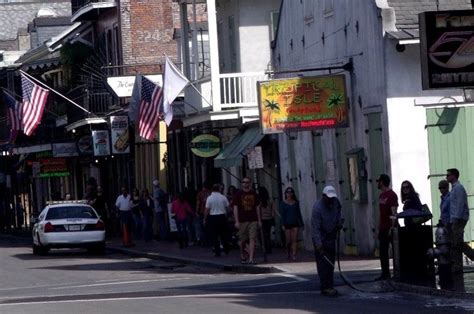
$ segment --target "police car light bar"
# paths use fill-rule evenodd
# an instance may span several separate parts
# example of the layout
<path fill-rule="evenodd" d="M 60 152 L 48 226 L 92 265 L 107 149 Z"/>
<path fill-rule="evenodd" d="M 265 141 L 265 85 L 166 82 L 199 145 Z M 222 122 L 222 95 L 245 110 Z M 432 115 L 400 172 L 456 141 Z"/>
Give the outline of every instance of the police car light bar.
<path fill-rule="evenodd" d="M 62 201 L 47 201 L 46 204 L 48 205 L 65 204 L 86 204 L 89 202 L 86 200 L 66 200 Z"/>

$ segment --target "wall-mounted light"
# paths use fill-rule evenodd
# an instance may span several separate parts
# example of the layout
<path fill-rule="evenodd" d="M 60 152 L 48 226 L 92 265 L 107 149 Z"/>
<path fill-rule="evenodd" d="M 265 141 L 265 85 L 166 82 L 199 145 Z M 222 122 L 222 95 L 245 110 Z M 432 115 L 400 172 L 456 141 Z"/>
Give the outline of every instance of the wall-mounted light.
<path fill-rule="evenodd" d="M 76 133 L 76 130 L 74 129 L 73 128 L 72 133 Z"/>

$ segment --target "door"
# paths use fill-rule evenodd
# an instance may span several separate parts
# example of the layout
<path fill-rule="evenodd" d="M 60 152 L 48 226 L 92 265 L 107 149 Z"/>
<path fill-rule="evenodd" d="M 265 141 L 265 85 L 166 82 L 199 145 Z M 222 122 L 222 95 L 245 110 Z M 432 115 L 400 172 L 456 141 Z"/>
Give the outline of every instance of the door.
<path fill-rule="evenodd" d="M 472 180 L 474 173 L 474 139 L 471 134 L 474 130 L 473 122 L 474 114 L 474 108 L 470 107 L 462 108 L 443 108 L 429 109 L 426 111 L 427 117 L 427 125 L 430 171 L 430 176 L 429 176 L 431 188 L 433 221 L 437 223 L 440 216 L 440 195 L 438 189 L 438 181 L 445 179 L 446 170 L 449 168 L 457 168 L 460 172 L 460 181 L 464 186 L 468 195 L 468 202 L 471 214 L 474 206 L 474 185 Z M 472 220 L 471 218 L 465 229 L 464 237 L 466 241 L 471 241 L 474 234 Z"/>
<path fill-rule="evenodd" d="M 382 129 L 381 112 L 371 113 L 367 115 L 367 123 L 368 127 L 366 131 L 369 142 L 369 152 L 370 176 L 369 181 L 372 198 L 373 219 L 372 230 L 374 233 L 378 229 L 379 217 L 379 211 L 378 196 L 380 192 L 378 188 L 376 180 L 380 174 L 385 173 L 385 169 L 383 145 Z"/>
<path fill-rule="evenodd" d="M 347 144 L 347 128 L 336 129 L 337 154 L 338 158 L 338 179 L 340 187 L 340 195 L 339 199 L 341 203 L 344 217 L 345 218 L 344 227 L 345 244 L 351 246 L 355 246 L 355 232 L 356 232 L 354 224 L 353 209 L 351 197 L 350 183 L 349 176 L 347 159 L 346 152 L 348 151 Z"/>

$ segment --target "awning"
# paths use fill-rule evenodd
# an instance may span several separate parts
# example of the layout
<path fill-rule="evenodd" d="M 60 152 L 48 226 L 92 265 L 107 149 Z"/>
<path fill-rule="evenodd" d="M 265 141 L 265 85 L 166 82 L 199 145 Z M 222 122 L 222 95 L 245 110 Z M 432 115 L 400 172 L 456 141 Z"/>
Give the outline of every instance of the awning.
<path fill-rule="evenodd" d="M 248 129 L 243 133 L 235 137 L 230 144 L 227 145 L 218 156 L 215 157 L 214 162 L 214 167 L 225 168 L 235 166 L 241 166 L 242 162 L 242 155 L 244 155 L 248 149 L 252 148 L 258 144 L 264 136 L 261 132 L 260 127 L 253 127 Z"/>

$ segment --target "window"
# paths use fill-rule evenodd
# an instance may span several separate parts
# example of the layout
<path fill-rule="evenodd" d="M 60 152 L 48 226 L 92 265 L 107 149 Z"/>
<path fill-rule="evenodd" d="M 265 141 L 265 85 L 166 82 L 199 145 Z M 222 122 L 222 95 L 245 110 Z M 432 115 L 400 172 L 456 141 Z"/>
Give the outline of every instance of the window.
<path fill-rule="evenodd" d="M 49 209 L 47 215 L 46 220 L 64 219 L 73 218 L 98 218 L 93 209 L 87 206 L 70 206 L 66 207 L 54 207 Z"/>

